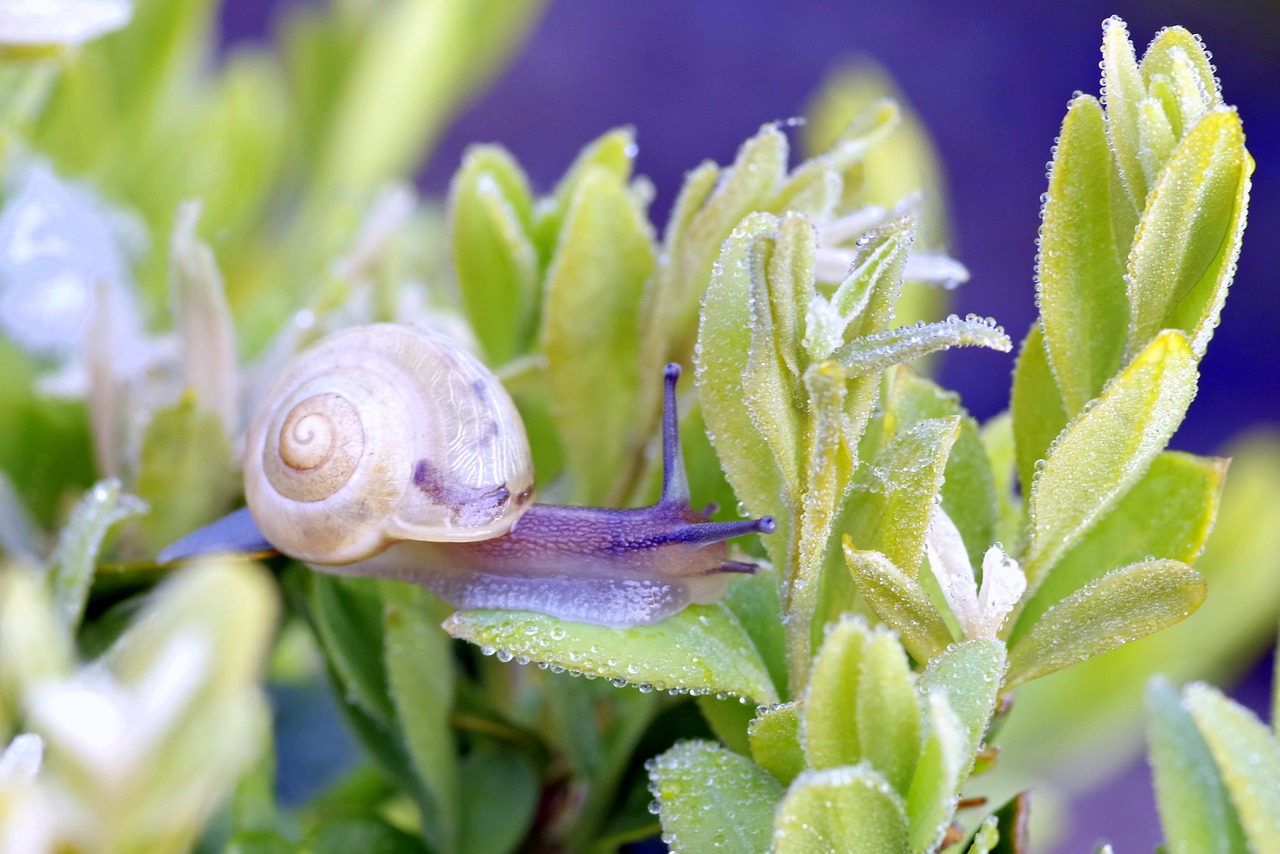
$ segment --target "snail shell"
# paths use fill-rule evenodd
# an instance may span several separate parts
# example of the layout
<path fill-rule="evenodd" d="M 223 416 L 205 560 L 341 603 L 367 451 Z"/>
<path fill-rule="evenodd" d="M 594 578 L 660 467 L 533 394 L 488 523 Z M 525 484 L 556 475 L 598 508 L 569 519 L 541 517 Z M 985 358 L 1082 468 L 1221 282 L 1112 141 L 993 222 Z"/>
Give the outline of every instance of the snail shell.
<path fill-rule="evenodd" d="M 527 508 L 533 491 L 533 470 L 528 442 L 516 406 L 496 378 L 476 359 L 450 339 L 428 331 L 396 324 L 375 324 L 336 333 L 291 361 L 266 395 L 247 436 L 245 481 L 247 502 L 262 535 L 279 550 L 307 562 L 346 564 L 372 556 L 398 541 L 466 542 L 491 539 L 506 533 Z"/>

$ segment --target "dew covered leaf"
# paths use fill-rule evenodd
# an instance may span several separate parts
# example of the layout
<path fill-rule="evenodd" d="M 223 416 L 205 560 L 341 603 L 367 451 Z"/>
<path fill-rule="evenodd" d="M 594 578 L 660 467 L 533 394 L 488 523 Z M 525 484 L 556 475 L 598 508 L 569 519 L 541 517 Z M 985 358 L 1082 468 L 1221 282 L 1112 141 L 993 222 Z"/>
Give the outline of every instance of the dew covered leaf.
<path fill-rule="evenodd" d="M 801 728 L 802 706 L 794 701 L 760 711 L 748 726 L 748 735 L 752 757 L 756 763 L 773 775 L 783 786 L 788 785 L 806 766 L 804 752 L 801 743 Z"/>
<path fill-rule="evenodd" d="M 1117 246 L 1112 233 L 1112 206 L 1129 205 L 1128 199 L 1112 197 L 1111 163 L 1102 108 L 1092 96 L 1078 95 L 1069 106 L 1052 164 L 1047 201 L 1044 206 L 1037 280 L 1038 301 L 1048 354 L 1069 415 L 1076 414 L 1099 393 L 1119 366 L 1126 330 L 1127 303 L 1125 294 L 1124 263 L 1129 243 Z"/>
<path fill-rule="evenodd" d="M 1030 495 L 1031 535 L 1024 564 L 1030 590 L 1036 587 L 1045 574 L 1142 475 L 1151 461 L 1164 447 L 1182 419 L 1196 391 L 1197 363 L 1182 333 L 1170 329 L 1158 335 L 1142 353 L 1109 384 L 1095 404 L 1076 418 L 1050 449 L 1044 464 L 1035 476 Z"/>
<path fill-rule="evenodd" d="M 1015 367 L 1011 397 L 1011 415 L 1019 485 L 1024 498 L 1029 495 L 1034 480 L 1038 462 L 1045 458 L 1051 446 L 1068 424 L 1068 418 L 1063 400 L 1050 366 L 1041 322 L 1037 321 L 1033 325 L 1023 342 Z"/>
<path fill-rule="evenodd" d="M 931 851 L 935 849 L 955 812 L 956 796 L 966 764 L 967 732 L 941 691 L 924 695 L 920 699 L 924 739 L 907 795 L 907 810 L 910 826 L 910 850 L 914 852 Z"/>
<path fill-rule="evenodd" d="M 838 851 L 844 854 L 891 854 L 908 851 L 908 826 L 904 801 L 885 779 L 866 766 L 840 767 L 804 772 L 793 781 L 777 810 L 772 850 L 778 854 L 809 854 L 816 851 Z"/>
<path fill-rule="evenodd" d="M 961 761 L 962 769 L 967 770 L 972 764 L 997 703 L 997 693 L 1005 676 L 1008 656 L 1004 644 L 996 639 L 978 639 L 954 643 L 930 662 L 920 675 L 917 683 L 918 691 L 925 695 L 941 692 L 963 729 L 965 740 Z"/>
<path fill-rule="evenodd" d="M 73 633 L 81 619 L 93 579 L 98 555 L 104 539 L 111 528 L 124 520 L 144 514 L 149 510 L 147 504 L 137 497 L 124 492 L 118 480 L 110 479 L 95 484 L 76 505 L 69 520 L 60 535 L 50 578 L 54 609 L 66 629 Z"/>
<path fill-rule="evenodd" d="M 1002 330 L 974 316 L 963 319 L 953 316 L 945 321 L 901 327 L 858 337 L 836 350 L 830 357 L 847 367 L 853 377 L 877 373 L 895 365 L 954 347 L 975 346 L 1006 352 L 1011 349 L 1011 343 Z"/>
<path fill-rule="evenodd" d="M 1191 563 L 1201 553 L 1216 518 L 1228 460 L 1220 458 L 1207 458 L 1176 452 L 1164 452 L 1157 456 L 1140 481 L 1059 561 L 1019 614 L 1019 626 L 1012 636 L 1014 640 L 1050 606 L 1104 575 L 1112 564 L 1127 565 L 1153 556 Z"/>
<path fill-rule="evenodd" d="M 1203 577 L 1185 564 L 1172 560 L 1152 560 L 1116 569 L 1048 608 L 1012 647 L 1005 693 L 1019 684 L 1051 673 L 1172 625 L 1193 613 L 1204 600 L 1207 590 Z"/>
<path fill-rule="evenodd" d="M 1129 355 L 1137 354 L 1159 330 L 1169 327 L 1183 329 L 1197 358 L 1202 357 L 1215 327 L 1238 257 L 1253 162 L 1244 147 L 1244 134 L 1236 111 L 1220 107 L 1202 117 L 1185 135 L 1155 182 L 1140 221 L 1127 264 L 1130 311 Z"/>
<path fill-rule="evenodd" d="M 600 166 L 590 166 L 579 176 L 565 213 L 556 250 L 546 275 L 542 346 L 548 361 L 546 373 L 552 408 L 574 485 L 573 504 L 600 504 L 606 497 L 628 450 L 622 441 L 636 416 L 638 380 L 638 341 L 635 321 L 647 282 L 656 265 L 650 225 L 629 196 L 622 179 Z"/>
<path fill-rule="evenodd" d="M 1153 783 L 1162 826 L 1169 854 L 1231 854 L 1246 850 L 1242 829 L 1214 759 L 1179 691 L 1161 676 L 1148 682 L 1145 699 L 1148 723 L 1149 760 L 1153 771 Z"/>
<path fill-rule="evenodd" d="M 927 663 L 941 653 L 953 640 L 950 630 L 918 580 L 899 569 L 879 552 L 855 550 L 847 536 L 844 542 L 844 553 L 857 590 L 868 602 L 881 620 L 898 632 L 902 645 L 917 662 Z"/>
<path fill-rule="evenodd" d="M 717 605 L 693 605 L 656 624 L 626 628 L 613 628 L 567 621 L 532 612 L 485 610 L 461 611 L 450 616 L 443 625 L 450 635 L 514 657 L 561 669 L 655 689 L 730 694 L 765 704 L 779 701 L 765 665 L 749 636 L 728 607 Z"/>
<path fill-rule="evenodd" d="M 863 759 L 883 775 L 894 788 L 905 797 L 913 777 L 920 750 L 921 723 L 913 676 L 907 656 L 897 638 L 889 633 L 880 633 L 873 636 L 865 649 L 859 668 L 855 713 L 859 742 Z"/>
<path fill-rule="evenodd" d="M 813 663 L 805 698 L 802 734 L 807 762 L 811 768 L 825 768 L 857 764 L 864 757 L 857 725 L 851 725 L 857 710 L 860 673 L 868 645 L 882 630 L 872 631 L 862 619 L 847 617 L 829 627 Z"/>
<path fill-rule="evenodd" d="M 1192 683 L 1183 690 L 1184 701 L 1213 757 L 1252 850 L 1261 852 L 1272 850 L 1280 836 L 1280 742 L 1272 731 L 1251 712 L 1208 685 Z"/>
<path fill-rule="evenodd" d="M 1163 86 L 1169 90 L 1170 103 L 1166 107 L 1172 126 L 1179 137 L 1208 110 L 1222 104 L 1220 88 L 1213 68 L 1201 42 L 1194 34 L 1182 27 L 1173 26 L 1162 29 L 1145 52 L 1140 67 L 1143 80 L 1149 91 L 1154 92 Z"/>
<path fill-rule="evenodd" d="M 673 854 L 699 854 L 706 851 L 763 852 L 767 850 L 774 823 L 774 811 L 784 791 L 775 778 L 747 758 L 705 741 L 681 742 L 648 763 L 652 791 L 659 803 L 664 838 Z"/>
<path fill-rule="evenodd" d="M 905 426 L 880 454 L 860 468 L 844 523 L 845 529 L 859 549 L 878 551 L 914 576 L 924 552 L 924 539 L 934 507 L 934 501 L 942 487 L 947 459 L 960 432 L 961 422 L 959 416 L 925 419 Z"/>
<path fill-rule="evenodd" d="M 1104 21 L 1103 58 L 1103 82 L 1105 94 L 1107 118 L 1106 127 L 1120 173 L 1134 210 L 1141 210 L 1145 204 L 1148 184 L 1140 159 L 1141 145 L 1138 128 L 1138 114 L 1142 100 L 1146 97 L 1146 85 L 1139 70 L 1133 46 L 1125 23 L 1116 16 Z"/>
<path fill-rule="evenodd" d="M 755 515 L 773 515 L 779 524 L 779 531 L 765 541 L 773 555 L 786 537 L 785 525 L 790 516 L 785 478 L 760 431 L 741 403 L 748 398 L 744 380 L 750 363 L 752 274 L 749 258 L 754 242 L 777 231 L 777 219 L 763 213 L 747 217 L 726 241 L 703 302 L 698 351 L 695 355 L 697 385 L 709 434 L 731 485 L 746 508 Z M 785 565 L 775 558 L 775 565 Z"/>
<path fill-rule="evenodd" d="M 476 146 L 467 153 L 450 187 L 449 219 L 453 261 L 464 309 L 489 361 L 500 365 L 520 353 L 528 336 L 532 334 L 539 273 L 538 253 L 531 239 L 533 201 L 526 177 L 508 153 L 496 146 Z"/>

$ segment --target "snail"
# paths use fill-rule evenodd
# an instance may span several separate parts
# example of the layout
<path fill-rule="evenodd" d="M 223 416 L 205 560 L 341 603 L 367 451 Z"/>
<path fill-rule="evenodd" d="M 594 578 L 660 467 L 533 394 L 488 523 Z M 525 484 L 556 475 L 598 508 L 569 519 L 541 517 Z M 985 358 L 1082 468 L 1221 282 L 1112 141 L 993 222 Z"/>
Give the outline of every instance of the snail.
<path fill-rule="evenodd" d="M 755 565 L 729 559 L 726 540 L 751 533 L 771 533 L 776 527 L 771 518 L 716 523 L 691 507 L 679 442 L 675 389 L 681 368 L 673 363 L 665 368 L 662 494 L 657 504 L 633 510 L 534 504 L 530 448 L 516 407 L 498 379 L 479 361 L 448 337 L 407 325 L 374 324 L 332 334 L 288 363 L 255 415 L 247 437 L 244 468 L 247 507 L 170 545 L 158 557 L 163 562 L 226 551 L 278 551 L 322 572 L 403 580 L 422 585 L 458 609 L 487 608 L 536 611 L 564 619 L 617 627 L 644 625 L 662 620 L 692 603 L 714 603 L 724 594 L 733 573 L 754 572 Z"/>

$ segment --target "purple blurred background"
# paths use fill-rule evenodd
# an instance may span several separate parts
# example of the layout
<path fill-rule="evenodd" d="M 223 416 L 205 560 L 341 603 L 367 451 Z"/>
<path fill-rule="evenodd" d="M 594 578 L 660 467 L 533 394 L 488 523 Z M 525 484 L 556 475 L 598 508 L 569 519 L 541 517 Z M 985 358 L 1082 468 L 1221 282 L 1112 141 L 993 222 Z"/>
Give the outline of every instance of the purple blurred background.
<path fill-rule="evenodd" d="M 1280 154 L 1280 3 L 1128 0 L 1033 4 L 1002 0 L 854 3 L 829 0 L 790 5 L 767 0 L 606 2 L 554 1 L 532 39 L 492 88 L 463 111 L 420 174 L 423 189 L 442 196 L 464 148 L 472 142 L 497 141 L 512 150 L 540 190 L 549 188 L 584 143 L 616 124 L 636 127 L 640 149 L 637 169 L 656 183 L 655 218 L 664 219 L 685 172 L 707 156 L 727 164 L 740 143 L 764 122 L 799 115 L 828 70 L 850 56 L 869 54 L 891 72 L 934 136 L 947 174 L 957 257 L 971 269 L 973 279 L 954 294 L 954 310 L 995 316 L 1018 341 L 1034 318 L 1033 267 L 1040 195 L 1046 188 L 1045 166 L 1068 100 L 1074 91 L 1098 92 L 1101 22 L 1112 13 L 1125 18 L 1140 52 L 1162 25 L 1181 24 L 1204 37 L 1224 82 L 1226 102 L 1238 106 L 1256 161 L 1249 227 L 1233 293 L 1202 370 L 1201 392 L 1173 446 L 1198 453 L 1218 453 L 1229 438 L 1252 426 L 1280 423 L 1280 300 L 1272 294 L 1280 268 L 1280 187 L 1275 166 Z M 1076 816 L 1091 828 L 1061 850 L 1081 852 L 1105 836 L 1121 851 L 1150 851 L 1160 839 L 1146 769 L 1140 767 L 1080 805 Z M 1011 357 L 971 349 L 955 354 L 942 366 L 941 381 L 959 391 L 975 416 L 989 418 L 1007 403 Z M 285 2 L 226 0 L 223 22 L 227 43 L 270 40 L 273 17 Z M 1257 709 L 1265 708 L 1268 677 L 1262 667 L 1236 694 Z"/>

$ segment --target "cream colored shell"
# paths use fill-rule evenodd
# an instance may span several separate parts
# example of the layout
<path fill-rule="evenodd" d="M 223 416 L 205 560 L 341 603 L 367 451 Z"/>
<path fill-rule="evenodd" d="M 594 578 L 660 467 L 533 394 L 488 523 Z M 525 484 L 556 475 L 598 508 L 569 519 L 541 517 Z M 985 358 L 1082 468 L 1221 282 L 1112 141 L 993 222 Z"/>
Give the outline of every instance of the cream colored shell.
<path fill-rule="evenodd" d="M 249 430 L 245 464 L 246 500 L 255 521 L 268 540 L 286 554 L 312 563 L 343 564 L 367 558 L 402 540 L 468 542 L 489 539 L 507 532 L 531 501 L 534 477 L 528 443 L 518 412 L 500 382 L 475 358 L 445 336 L 406 325 L 378 324 L 337 332 L 291 360 L 264 399 Z"/>

